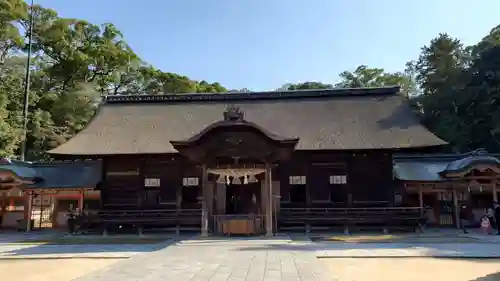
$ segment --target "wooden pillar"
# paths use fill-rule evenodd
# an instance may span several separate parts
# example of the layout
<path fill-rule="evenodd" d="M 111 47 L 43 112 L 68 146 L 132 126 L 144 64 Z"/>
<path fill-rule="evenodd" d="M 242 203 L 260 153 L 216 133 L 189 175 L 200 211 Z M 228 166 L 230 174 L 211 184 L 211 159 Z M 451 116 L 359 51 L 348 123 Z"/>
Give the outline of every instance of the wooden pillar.
<path fill-rule="evenodd" d="M 208 235 L 208 207 L 207 200 L 208 194 L 207 189 L 209 184 L 208 179 L 208 175 L 206 166 L 205 163 L 202 167 L 202 176 L 201 180 L 202 188 L 202 192 L 201 203 L 202 207 L 201 226 L 201 236 L 203 237 L 207 237 Z"/>
<path fill-rule="evenodd" d="M 7 196 L 5 195 L 6 191 L 0 191 L 1 192 L 0 203 L 0 215 L 4 216 L 2 215 L 5 213 L 5 209 L 7 206 L 6 202 Z M 11 197 L 9 204 L 11 203 L 13 199 Z M 3 225 L 0 225 L 0 229 L 2 226 Z"/>
<path fill-rule="evenodd" d="M 260 181 L 260 211 L 259 213 L 264 216 L 262 219 L 262 221 L 261 226 L 263 228 L 258 230 L 264 232 L 265 232 L 266 228 L 267 215 L 268 197 L 267 186 L 268 188 L 267 180 L 268 176 L 267 175 L 267 169 L 266 169 L 263 176 Z"/>
<path fill-rule="evenodd" d="M 26 232 L 30 232 L 32 228 L 31 221 L 32 214 L 33 196 L 33 192 L 29 192 L 28 195 L 28 212 L 26 223 Z"/>
<path fill-rule="evenodd" d="M 176 235 L 179 236 L 180 234 L 180 229 L 181 223 L 180 218 L 182 199 L 182 190 L 183 186 L 182 185 L 178 185 L 176 188 Z"/>
<path fill-rule="evenodd" d="M 498 198 L 496 186 L 496 181 L 493 181 L 492 184 L 493 200 L 493 201 L 498 202 Z"/>
<path fill-rule="evenodd" d="M 280 210 L 281 198 L 281 186 L 279 181 L 273 181 L 273 191 L 272 189 L 273 195 L 273 213 L 274 221 L 273 219 L 274 225 L 274 233 L 277 234 L 278 232 L 278 222 Z"/>
<path fill-rule="evenodd" d="M 266 189 L 267 196 L 266 209 L 265 207 L 266 213 L 266 217 L 265 221 L 266 225 L 266 236 L 273 236 L 273 221 L 272 212 L 273 208 L 272 199 L 272 187 L 271 168 L 269 164 L 270 163 L 266 163 L 266 176 L 265 174 L 266 181 L 267 191 Z"/>
<path fill-rule="evenodd" d="M 418 190 L 419 201 L 420 213 L 421 217 L 425 216 L 424 215 L 424 211 L 423 196 L 423 194 L 422 187 L 423 186 L 419 185 Z"/>
<path fill-rule="evenodd" d="M 225 214 L 226 202 L 226 184 L 224 183 L 215 182 L 216 188 L 216 212 L 219 214 Z M 224 176 L 220 176 L 218 177 L 222 177 Z"/>
<path fill-rule="evenodd" d="M 82 211 L 83 213 L 84 205 L 84 191 L 83 188 L 80 192 L 79 196 L 78 207 L 81 213 Z"/>
<path fill-rule="evenodd" d="M 458 230 L 460 227 L 459 210 L 458 202 L 457 193 L 455 188 L 453 188 L 452 193 L 453 198 L 454 216 L 455 225 Z"/>

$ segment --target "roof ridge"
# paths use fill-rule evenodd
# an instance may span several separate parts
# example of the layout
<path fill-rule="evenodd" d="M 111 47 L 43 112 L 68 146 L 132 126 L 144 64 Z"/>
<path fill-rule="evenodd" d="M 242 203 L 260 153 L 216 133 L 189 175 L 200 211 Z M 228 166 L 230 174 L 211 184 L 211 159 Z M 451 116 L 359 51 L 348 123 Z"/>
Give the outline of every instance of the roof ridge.
<path fill-rule="evenodd" d="M 180 102 L 205 101 L 217 101 L 226 100 L 231 101 L 254 100 L 298 99 L 303 98 L 337 97 L 356 96 L 369 96 L 392 95 L 399 93 L 401 87 L 397 86 L 392 86 L 388 87 L 352 88 L 319 89 L 297 90 L 275 91 L 239 92 L 211 93 L 181 93 L 173 94 L 173 93 L 158 95 L 145 94 L 123 95 L 111 95 L 102 97 L 105 103 L 143 103 Z"/>
<path fill-rule="evenodd" d="M 453 161 L 463 159 L 474 156 L 481 156 L 500 157 L 500 153 L 489 153 L 481 155 L 475 155 L 473 154 L 474 150 L 470 152 L 462 153 L 453 153 L 445 154 L 447 153 L 429 154 L 421 154 L 417 155 L 407 154 L 393 154 L 393 159 L 398 160 L 414 159 L 419 160 L 448 160 Z"/>

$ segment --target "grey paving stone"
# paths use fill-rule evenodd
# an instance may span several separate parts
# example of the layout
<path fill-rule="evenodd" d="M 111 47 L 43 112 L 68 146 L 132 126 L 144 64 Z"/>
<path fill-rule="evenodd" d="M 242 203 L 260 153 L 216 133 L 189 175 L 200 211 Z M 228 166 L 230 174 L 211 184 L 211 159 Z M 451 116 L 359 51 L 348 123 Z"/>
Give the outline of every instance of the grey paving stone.
<path fill-rule="evenodd" d="M 249 281 L 287 281 L 316 280 L 320 281 L 331 280 L 327 277 L 323 279 L 318 279 L 322 270 L 312 251 L 292 251 L 290 245 L 291 241 L 287 239 L 198 239 L 197 238 L 182 241 L 158 251 L 134 256 L 127 260 L 121 261 L 109 267 L 74 280 L 75 281 L 112 281 L 116 280 L 125 281 L 139 280 L 152 281 Z"/>

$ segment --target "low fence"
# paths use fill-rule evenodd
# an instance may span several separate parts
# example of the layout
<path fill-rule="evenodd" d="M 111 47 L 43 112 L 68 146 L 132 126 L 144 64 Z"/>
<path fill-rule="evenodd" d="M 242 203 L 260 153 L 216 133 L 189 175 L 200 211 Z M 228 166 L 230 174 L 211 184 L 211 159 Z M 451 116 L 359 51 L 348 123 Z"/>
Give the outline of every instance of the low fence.
<path fill-rule="evenodd" d="M 417 207 L 369 207 L 365 208 L 281 208 L 279 218 L 279 228 L 304 227 L 308 232 L 310 228 L 319 227 L 330 227 L 341 226 L 345 227 L 354 226 L 363 226 L 405 228 L 415 229 L 425 223 L 425 219 L 421 214 L 421 208 Z"/>

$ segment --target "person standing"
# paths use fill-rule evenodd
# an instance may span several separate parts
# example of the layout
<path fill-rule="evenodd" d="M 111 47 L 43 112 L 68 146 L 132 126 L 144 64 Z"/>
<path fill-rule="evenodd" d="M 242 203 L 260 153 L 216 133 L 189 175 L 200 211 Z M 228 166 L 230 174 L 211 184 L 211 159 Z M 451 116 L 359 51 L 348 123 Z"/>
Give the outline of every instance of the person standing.
<path fill-rule="evenodd" d="M 466 229 L 467 224 L 468 226 L 469 216 L 469 211 L 466 205 L 462 204 L 460 207 L 459 217 L 460 221 L 460 227 L 466 235 L 468 233 Z"/>
<path fill-rule="evenodd" d="M 74 214 L 72 210 L 70 209 L 67 214 L 67 221 L 68 231 L 71 235 L 75 234 L 75 219 L 76 219 Z"/>
<path fill-rule="evenodd" d="M 496 223 L 497 229 L 497 235 L 500 235 L 500 225 L 499 227 L 500 219 L 500 205 L 496 202 L 493 203 L 494 209 L 494 215 Z"/>
<path fill-rule="evenodd" d="M 482 216 L 481 221 L 481 227 L 483 234 L 487 235 L 492 234 L 492 230 L 490 222 L 490 220 L 486 214 Z"/>
<path fill-rule="evenodd" d="M 490 222 L 490 224 L 493 229 L 497 229 L 496 221 L 495 217 L 495 213 L 494 208 L 496 208 L 492 205 L 493 206 L 488 207 L 486 211 L 486 214 Z"/>

